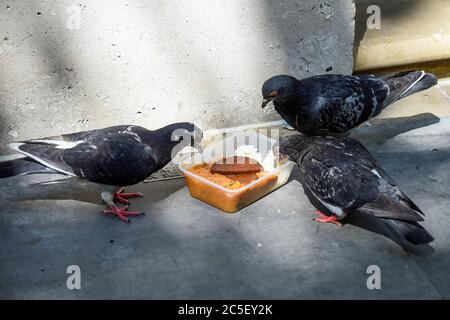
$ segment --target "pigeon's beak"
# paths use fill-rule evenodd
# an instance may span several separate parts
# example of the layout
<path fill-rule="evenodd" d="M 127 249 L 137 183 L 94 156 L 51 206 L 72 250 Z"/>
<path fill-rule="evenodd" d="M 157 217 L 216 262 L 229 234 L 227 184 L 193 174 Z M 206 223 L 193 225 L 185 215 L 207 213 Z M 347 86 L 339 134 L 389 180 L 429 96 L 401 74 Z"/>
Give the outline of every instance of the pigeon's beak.
<path fill-rule="evenodd" d="M 261 108 L 264 109 L 266 106 L 272 99 L 268 99 L 264 98 L 262 102 Z"/>

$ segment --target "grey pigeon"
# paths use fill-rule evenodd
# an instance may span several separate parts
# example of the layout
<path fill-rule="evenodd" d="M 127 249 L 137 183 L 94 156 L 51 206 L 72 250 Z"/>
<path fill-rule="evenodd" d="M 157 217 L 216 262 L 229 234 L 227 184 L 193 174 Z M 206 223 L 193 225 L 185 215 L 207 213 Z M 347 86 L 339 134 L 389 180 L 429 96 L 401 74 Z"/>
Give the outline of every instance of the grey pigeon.
<path fill-rule="evenodd" d="M 302 184 L 306 192 L 313 196 L 314 200 L 329 212 L 324 213 L 318 212 L 321 217 L 315 220 L 322 222 L 330 222 L 338 224 L 347 217 L 357 215 L 368 215 L 383 223 L 403 242 L 414 245 L 432 243 L 433 237 L 418 223 L 424 220 L 424 214 L 413 201 L 404 194 L 361 143 L 351 138 L 345 138 L 314 136 L 296 135 L 280 138 L 278 151 L 281 156 L 287 156 L 298 165 Z"/>
<path fill-rule="evenodd" d="M 171 161 L 173 153 L 181 149 L 180 146 L 188 146 L 199 147 L 202 137 L 202 131 L 192 123 L 175 123 L 159 129 L 151 131 L 139 126 L 129 125 L 121 125 L 99 129 L 11 143 L 9 147 L 23 155 L 23 158 L 0 162 L 0 178 L 24 174 L 39 173 L 61 173 L 69 176 L 73 176 L 103 185 L 105 191 L 100 195 L 110 209 L 103 212 L 115 215 L 123 221 L 129 221 L 127 217 L 140 215 L 143 213 L 127 211 L 128 205 L 121 208 L 117 207 L 113 200 L 128 204 L 128 197 L 143 196 L 139 193 L 123 193 L 123 187 L 133 185 L 142 181 Z"/>
<path fill-rule="evenodd" d="M 386 74 L 378 76 L 372 75 L 363 75 L 357 76 L 334 74 L 321 75 L 298 80 L 291 76 L 281 75 L 275 76 L 264 82 L 262 89 L 262 93 L 264 100 L 262 105 L 263 109 L 269 101 L 273 101 L 276 110 L 286 122 L 300 132 L 309 135 L 333 135 L 343 133 L 380 114 L 384 108 L 398 100 L 431 87 L 437 83 L 436 76 L 422 71 L 408 71 L 406 72 Z"/>

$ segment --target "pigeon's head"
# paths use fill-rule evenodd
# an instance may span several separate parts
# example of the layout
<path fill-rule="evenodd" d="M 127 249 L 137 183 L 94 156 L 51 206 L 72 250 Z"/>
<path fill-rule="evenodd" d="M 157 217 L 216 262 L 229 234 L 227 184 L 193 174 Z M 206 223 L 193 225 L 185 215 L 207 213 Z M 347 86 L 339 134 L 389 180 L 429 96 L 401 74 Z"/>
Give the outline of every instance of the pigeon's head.
<path fill-rule="evenodd" d="M 270 101 L 275 100 L 281 100 L 287 98 L 295 93 L 296 88 L 298 80 L 291 76 L 287 75 L 278 75 L 273 77 L 272 77 L 265 81 L 262 87 L 262 93 L 263 97 L 262 108 L 264 108 Z"/>
<path fill-rule="evenodd" d="M 195 148 L 201 150 L 201 143 L 203 136 L 202 130 L 196 126 L 192 123 L 186 122 L 181 122 L 179 123 L 175 123 L 170 125 L 165 128 L 167 133 L 170 134 L 171 141 L 173 141 L 184 144 L 182 146 L 190 146 Z"/>
<path fill-rule="evenodd" d="M 306 150 L 306 148 L 311 142 L 315 137 L 306 136 L 302 134 L 295 134 L 280 138 L 279 142 L 274 146 L 274 153 L 280 161 L 287 156 L 292 161 L 296 162 Z"/>

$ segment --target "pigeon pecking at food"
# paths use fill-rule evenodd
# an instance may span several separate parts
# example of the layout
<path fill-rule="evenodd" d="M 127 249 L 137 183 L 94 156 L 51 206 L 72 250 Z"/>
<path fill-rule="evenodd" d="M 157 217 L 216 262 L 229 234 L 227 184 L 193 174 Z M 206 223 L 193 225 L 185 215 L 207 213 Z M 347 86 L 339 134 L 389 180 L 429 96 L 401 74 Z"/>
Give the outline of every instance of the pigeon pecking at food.
<path fill-rule="evenodd" d="M 173 156 L 184 146 L 199 148 L 203 134 L 201 130 L 192 123 L 183 122 L 174 124 L 152 131 L 139 126 L 129 125 L 121 125 L 99 129 L 11 143 L 9 147 L 23 155 L 24 158 L 0 162 L 0 178 L 33 173 L 61 173 L 69 176 L 73 176 L 103 185 L 105 190 L 100 196 L 110 209 L 102 212 L 111 214 L 124 221 L 129 222 L 128 216 L 138 216 L 144 213 L 127 211 L 129 201 L 125 198 L 144 196 L 140 193 L 123 193 L 123 187 L 139 183 L 170 162 Z M 119 208 L 114 202 L 115 200 L 127 205 Z"/>
<path fill-rule="evenodd" d="M 332 135 L 343 133 L 380 114 L 383 109 L 398 100 L 431 87 L 437 83 L 437 79 L 434 75 L 420 71 L 406 71 L 406 72 L 386 74 L 378 76 L 372 75 L 364 75 L 356 76 L 333 74 L 320 75 L 298 80 L 291 76 L 285 75 L 275 76 L 264 82 L 262 89 L 263 100 L 262 109 L 266 106 L 268 102 L 272 101 L 276 110 L 286 122 L 300 132 L 309 135 Z"/>
<path fill-rule="evenodd" d="M 297 134 L 281 138 L 278 147 L 279 157 L 287 156 L 299 166 L 301 181 L 306 193 L 311 195 L 315 201 L 325 207 L 328 214 L 317 211 L 320 217 L 315 221 L 328 222 L 341 225 L 340 220 L 355 215 L 366 215 L 376 219 L 377 223 L 381 222 L 396 236 L 399 241 L 411 245 L 426 244 L 433 241 L 433 237 L 417 222 L 424 220 L 424 214 L 398 187 L 371 155 L 363 145 L 354 139 L 316 136 L 306 136 Z"/>

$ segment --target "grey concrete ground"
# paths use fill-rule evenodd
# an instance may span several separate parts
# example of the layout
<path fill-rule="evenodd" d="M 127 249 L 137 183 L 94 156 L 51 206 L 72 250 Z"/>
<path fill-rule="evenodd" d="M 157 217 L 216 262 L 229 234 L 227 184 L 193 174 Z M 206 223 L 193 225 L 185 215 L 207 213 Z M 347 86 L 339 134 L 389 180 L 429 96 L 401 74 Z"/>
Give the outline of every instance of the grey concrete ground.
<path fill-rule="evenodd" d="M 398 182 L 401 187 L 428 215 L 424 225 L 437 240 L 419 256 L 408 255 L 395 243 L 384 236 L 351 224 L 342 227 L 314 222 L 315 214 L 294 174 L 288 184 L 238 213 L 226 214 L 191 197 L 183 180 L 142 184 L 129 189 L 143 191 L 147 197 L 133 201 L 132 209 L 147 211 L 146 217 L 136 218 L 129 225 L 97 213 L 104 208 L 101 204 L 71 200 L 41 200 L 14 202 L 4 193 L 11 192 L 15 198 L 29 194 L 38 199 L 40 187 L 28 186 L 31 182 L 46 180 L 50 177 L 23 177 L 4 180 L 1 187 L 3 198 L 0 216 L 0 298 L 74 298 L 301 298 L 342 298 L 346 299 L 409 298 L 429 299 L 450 298 L 450 214 L 450 199 L 448 195 L 450 183 L 450 118 L 444 118 L 438 123 L 434 116 L 424 115 L 418 117 L 375 121 L 373 126 L 360 128 L 355 135 L 368 146 L 383 166 Z M 73 184 L 69 182 L 62 187 L 45 186 L 42 198 L 52 198 L 55 193 L 80 200 L 93 201 L 96 193 L 88 194 L 73 190 Z M 81 267 L 81 290 L 68 290 L 66 286 L 66 267 L 75 264 Z M 367 290 L 366 267 L 377 264 L 381 269 L 381 290 Z"/>

